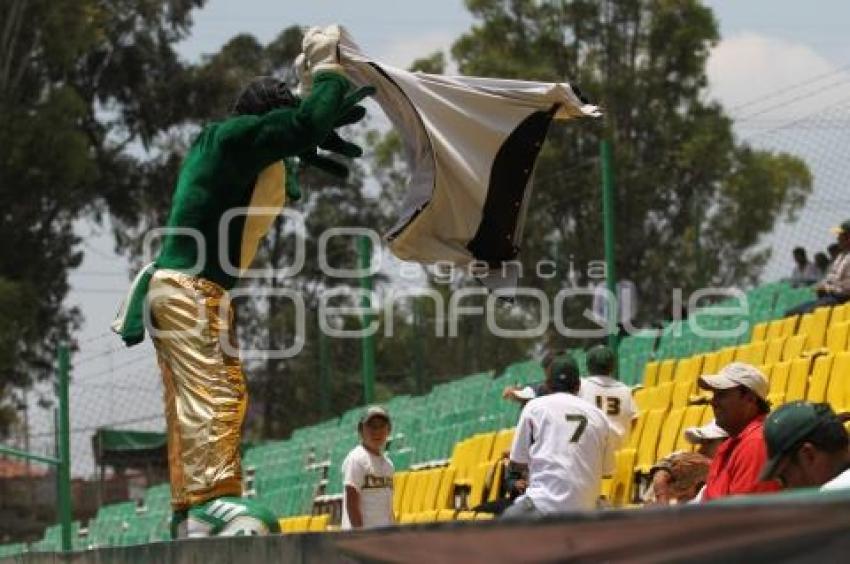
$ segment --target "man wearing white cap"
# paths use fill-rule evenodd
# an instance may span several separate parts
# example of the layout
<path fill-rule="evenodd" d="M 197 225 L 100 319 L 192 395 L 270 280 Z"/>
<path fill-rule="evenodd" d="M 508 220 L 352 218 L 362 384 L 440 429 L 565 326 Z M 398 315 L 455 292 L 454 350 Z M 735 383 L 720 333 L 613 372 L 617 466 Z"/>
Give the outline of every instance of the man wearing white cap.
<path fill-rule="evenodd" d="M 716 421 L 713 420 L 703 426 L 686 428 L 683 432 L 685 439 L 691 444 L 696 446 L 696 451 L 706 457 L 712 459 L 720 445 L 729 437 L 728 433 L 717 425 Z"/>
<path fill-rule="evenodd" d="M 767 403 L 768 381 L 756 367 L 745 363 L 735 362 L 725 366 L 718 374 L 700 376 L 699 387 L 713 392 L 711 403 L 717 425 L 730 435 L 718 448 L 710 467 L 702 499 L 706 501 L 732 495 L 775 491 L 781 488 L 776 481 L 759 482 L 760 471 L 768 456 L 763 436 L 763 422 L 771 406 Z"/>

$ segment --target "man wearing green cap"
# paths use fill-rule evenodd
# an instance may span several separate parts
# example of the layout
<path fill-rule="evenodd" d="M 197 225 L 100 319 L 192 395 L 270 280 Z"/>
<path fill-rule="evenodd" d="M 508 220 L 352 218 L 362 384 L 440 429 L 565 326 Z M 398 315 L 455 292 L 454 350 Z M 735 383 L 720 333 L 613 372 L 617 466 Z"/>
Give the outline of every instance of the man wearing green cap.
<path fill-rule="evenodd" d="M 814 287 L 817 294 L 817 299 L 799 305 L 787 311 L 785 316 L 800 315 L 810 312 L 819 307 L 831 306 L 843 303 L 850 300 L 850 219 L 830 230 L 836 235 L 839 252 L 833 261 L 823 281 Z"/>
<path fill-rule="evenodd" d="M 761 479 L 777 479 L 788 488 L 820 487 L 824 490 L 850 489 L 850 455 L 848 451 L 848 434 L 841 421 L 828 404 L 798 401 L 783 405 L 768 416 L 764 424 L 764 435 L 769 457 L 762 470 Z"/>
<path fill-rule="evenodd" d="M 637 409 L 633 400 L 630 387 L 617 380 L 615 376 L 616 358 L 614 353 L 608 346 L 601 344 L 593 347 L 587 352 L 586 359 L 588 370 L 590 375 L 582 380 L 579 397 L 595 405 L 605 413 L 617 434 L 624 440 L 630 429 L 632 421 L 637 415 Z"/>

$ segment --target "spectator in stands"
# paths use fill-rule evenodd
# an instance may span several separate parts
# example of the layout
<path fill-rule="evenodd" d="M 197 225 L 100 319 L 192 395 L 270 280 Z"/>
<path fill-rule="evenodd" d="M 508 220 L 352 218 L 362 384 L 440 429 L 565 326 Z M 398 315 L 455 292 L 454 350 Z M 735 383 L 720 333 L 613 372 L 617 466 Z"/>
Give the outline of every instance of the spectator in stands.
<path fill-rule="evenodd" d="M 841 246 L 837 243 L 833 243 L 827 246 L 827 251 L 830 263 L 834 262 L 841 252 Z"/>
<path fill-rule="evenodd" d="M 617 433 L 623 441 L 630 430 L 632 421 L 637 415 L 637 408 L 633 400 L 630 387 L 617 380 L 615 376 L 616 357 L 614 353 L 608 346 L 600 344 L 593 347 L 587 352 L 586 359 L 589 377 L 582 379 L 579 397 L 595 405 L 605 413 Z"/>
<path fill-rule="evenodd" d="M 832 230 L 837 236 L 837 242 L 839 246 L 839 252 L 833 261 L 825 278 L 814 287 L 817 294 L 817 299 L 799 305 L 787 311 L 786 316 L 808 313 L 819 307 L 836 305 L 846 302 L 850 297 L 850 219 Z"/>
<path fill-rule="evenodd" d="M 809 261 L 805 249 L 801 247 L 795 247 L 792 252 L 793 259 L 795 263 L 795 267 L 792 271 L 789 281 L 792 287 L 799 287 L 808 286 L 816 283 L 822 278 L 818 272 L 815 264 Z"/>
<path fill-rule="evenodd" d="M 697 452 L 676 452 L 662 459 L 655 464 L 650 471 L 650 482 L 649 495 L 646 501 L 650 504 L 665 505 L 686 503 L 694 499 L 702 489 L 705 484 L 711 459 Z"/>
<path fill-rule="evenodd" d="M 767 401 L 768 383 L 764 375 L 755 367 L 745 363 L 735 362 L 724 366 L 717 375 L 704 375 L 699 378 L 699 387 L 713 392 L 711 404 L 718 426 L 728 433 L 729 437 L 719 446 L 710 466 L 703 497 L 704 502 L 731 495 L 775 491 L 779 489 L 779 484 L 773 481 L 767 482 L 759 480 L 760 471 L 767 457 L 765 444 L 762 434 L 763 422 L 771 406 Z"/>
<path fill-rule="evenodd" d="M 823 279 L 826 275 L 828 271 L 831 262 L 829 258 L 826 253 L 821 252 L 817 252 L 814 257 L 814 263 L 816 268 L 818 272 L 818 280 Z"/>
<path fill-rule="evenodd" d="M 761 475 L 762 480 L 776 478 L 788 488 L 820 487 L 824 491 L 850 488 L 850 455 L 848 451 L 848 433 L 841 421 L 828 404 L 797 401 L 782 406 L 768 416 L 764 425 L 764 436 L 769 456 Z"/>
<path fill-rule="evenodd" d="M 604 413 L 593 405 L 577 397 L 580 386 L 579 370 L 575 359 L 568 355 L 563 355 L 550 362 L 546 372 L 546 383 L 550 394 L 529 401 L 523 410 L 515 434 L 510 456 L 510 473 L 515 474 L 528 470 L 528 488 L 503 514 L 504 518 L 532 517 L 567 511 L 588 510 L 596 507 L 602 476 L 614 470 L 614 448 L 619 439 Z"/>
<path fill-rule="evenodd" d="M 728 437 L 728 433 L 717 425 L 716 421 L 714 420 L 700 427 L 692 427 L 686 428 L 683 432 L 685 439 L 691 444 L 696 446 L 696 451 L 710 459 L 712 459 L 720 445 Z"/>
<path fill-rule="evenodd" d="M 388 412 L 379 406 L 370 406 L 358 422 L 358 430 L 362 443 L 350 451 L 342 463 L 342 475 L 344 490 L 343 508 L 341 528 L 345 530 L 355 528 L 368 528 L 392 525 L 394 521 L 392 505 L 394 469 L 392 463 L 383 452 L 391 429 L 391 422 Z"/>

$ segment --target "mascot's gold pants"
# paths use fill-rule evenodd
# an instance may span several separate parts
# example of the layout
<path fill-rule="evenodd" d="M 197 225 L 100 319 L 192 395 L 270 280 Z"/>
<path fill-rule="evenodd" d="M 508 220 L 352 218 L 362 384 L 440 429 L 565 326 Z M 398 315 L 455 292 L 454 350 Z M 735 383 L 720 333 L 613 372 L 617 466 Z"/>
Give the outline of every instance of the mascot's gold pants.
<path fill-rule="evenodd" d="M 241 429 L 247 402 L 246 390 L 233 327 L 233 315 L 227 291 L 213 282 L 172 270 L 159 270 L 153 275 L 148 292 L 154 341 L 163 381 L 168 440 L 168 452 L 173 508 L 181 510 L 224 495 L 241 496 L 242 482 L 240 454 Z"/>

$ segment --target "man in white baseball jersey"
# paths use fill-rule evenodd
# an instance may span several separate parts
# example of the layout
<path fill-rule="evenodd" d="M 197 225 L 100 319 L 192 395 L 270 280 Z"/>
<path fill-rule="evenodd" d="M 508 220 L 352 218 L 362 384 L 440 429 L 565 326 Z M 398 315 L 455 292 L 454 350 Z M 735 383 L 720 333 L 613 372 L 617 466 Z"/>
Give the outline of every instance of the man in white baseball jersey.
<path fill-rule="evenodd" d="M 630 430 L 632 421 L 637 415 L 637 409 L 632 397 L 631 390 L 628 386 L 618 381 L 614 375 L 616 362 L 614 353 L 608 346 L 599 344 L 590 349 L 586 355 L 588 371 L 590 375 L 582 380 L 578 396 L 595 405 L 606 414 L 612 426 L 620 437 L 621 442 L 625 439 Z"/>
<path fill-rule="evenodd" d="M 519 518 L 539 516 L 561 512 L 592 509 L 596 507 L 602 476 L 614 470 L 614 450 L 619 439 L 603 412 L 593 405 L 577 397 L 580 381 L 578 366 L 571 356 L 557 357 L 548 367 L 546 382 L 551 394 L 533 399 L 526 404 L 520 417 L 510 455 L 510 471 L 519 473 L 528 468 L 529 482 L 525 493 L 502 515 L 506 518 Z"/>

